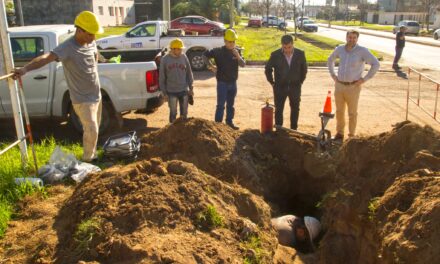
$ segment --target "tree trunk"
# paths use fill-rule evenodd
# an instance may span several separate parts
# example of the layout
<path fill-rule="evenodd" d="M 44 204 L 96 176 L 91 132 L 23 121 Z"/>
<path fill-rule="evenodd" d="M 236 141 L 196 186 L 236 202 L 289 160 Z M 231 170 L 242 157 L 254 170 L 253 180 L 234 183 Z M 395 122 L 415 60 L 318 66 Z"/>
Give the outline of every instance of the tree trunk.
<path fill-rule="evenodd" d="M 230 0 L 230 11 L 229 9 L 230 13 L 230 28 L 233 28 L 234 26 L 234 0 Z"/>

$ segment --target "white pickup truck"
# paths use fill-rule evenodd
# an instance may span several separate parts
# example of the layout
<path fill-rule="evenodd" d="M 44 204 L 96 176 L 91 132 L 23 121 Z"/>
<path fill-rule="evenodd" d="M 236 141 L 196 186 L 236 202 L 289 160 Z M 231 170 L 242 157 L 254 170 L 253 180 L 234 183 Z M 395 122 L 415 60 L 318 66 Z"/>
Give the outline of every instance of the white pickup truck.
<path fill-rule="evenodd" d="M 159 106 L 162 102 L 161 93 L 158 88 L 158 71 L 155 61 L 148 62 L 124 63 L 116 64 L 110 63 L 98 64 L 98 69 L 103 101 L 103 110 L 100 131 L 103 132 L 118 121 L 122 120 L 120 113 L 132 110 L 152 109 Z M 66 83 L 62 64 L 53 62 L 37 70 L 28 72 L 23 78 L 23 86 L 28 110 L 30 117 L 38 117 L 68 119 L 76 130 L 83 130 L 72 108 L 68 88 Z M 74 35 L 75 29 L 73 25 L 43 25 L 37 26 L 14 27 L 9 29 L 14 63 L 16 67 L 23 66 L 34 58 L 50 51 L 68 38 Z M 1 81 L 0 86 L 0 118 L 12 118 L 12 109 L 9 91 L 6 81 Z"/>
<path fill-rule="evenodd" d="M 120 54 L 122 57 L 122 61 L 142 61 L 151 58 L 161 50 L 168 47 L 169 43 L 176 37 L 168 35 L 168 21 L 147 21 L 138 24 L 122 35 L 118 36 L 109 36 L 96 41 L 102 55 L 107 58 Z M 202 57 L 203 52 L 210 49 L 224 45 L 223 36 L 204 36 L 179 36 L 184 43 L 185 48 L 185 52 L 192 66 L 193 70 L 203 70 L 206 66 Z"/>

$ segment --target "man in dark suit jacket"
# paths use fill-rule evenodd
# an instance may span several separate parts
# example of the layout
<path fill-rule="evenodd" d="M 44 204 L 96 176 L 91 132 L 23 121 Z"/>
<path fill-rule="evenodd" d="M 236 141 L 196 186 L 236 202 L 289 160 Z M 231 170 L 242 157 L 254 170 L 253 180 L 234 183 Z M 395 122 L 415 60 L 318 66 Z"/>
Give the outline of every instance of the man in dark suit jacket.
<path fill-rule="evenodd" d="M 297 130 L 301 91 L 301 87 L 306 77 L 307 71 L 307 64 L 304 52 L 301 50 L 294 48 L 292 35 L 284 35 L 281 39 L 282 48 L 272 52 L 269 60 L 265 67 L 266 78 L 273 88 L 275 105 L 275 125 L 282 126 L 283 124 L 283 112 L 286 99 L 288 96 L 291 108 L 290 125 L 291 129 Z"/>

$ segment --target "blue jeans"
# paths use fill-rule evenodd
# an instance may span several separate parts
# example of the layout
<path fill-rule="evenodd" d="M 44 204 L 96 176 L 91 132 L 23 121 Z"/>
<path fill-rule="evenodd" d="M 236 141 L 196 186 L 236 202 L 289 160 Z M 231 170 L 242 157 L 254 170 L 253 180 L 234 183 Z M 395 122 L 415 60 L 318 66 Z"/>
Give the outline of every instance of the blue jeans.
<path fill-rule="evenodd" d="M 168 93 L 168 104 L 170 109 L 170 113 L 169 120 L 171 124 L 176 118 L 177 114 L 177 105 L 179 102 L 180 112 L 180 116 L 184 118 L 187 118 L 188 110 L 188 95 L 187 91 L 181 91 L 183 92 L 172 93 Z"/>
<path fill-rule="evenodd" d="M 217 103 L 215 117 L 215 122 L 222 122 L 225 108 L 225 102 L 226 104 L 226 123 L 231 124 L 234 117 L 234 113 L 235 111 L 234 107 L 235 97 L 237 93 L 237 88 L 236 81 L 232 82 L 227 82 L 217 81 Z"/>

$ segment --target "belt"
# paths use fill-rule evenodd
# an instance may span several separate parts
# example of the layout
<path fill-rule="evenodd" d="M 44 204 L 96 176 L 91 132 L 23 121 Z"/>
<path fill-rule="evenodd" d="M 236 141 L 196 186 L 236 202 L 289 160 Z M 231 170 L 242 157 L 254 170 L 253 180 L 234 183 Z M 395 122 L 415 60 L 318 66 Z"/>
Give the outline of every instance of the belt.
<path fill-rule="evenodd" d="M 350 82 L 346 82 L 338 81 L 340 83 L 344 85 L 352 85 L 356 83 L 357 81 Z"/>

